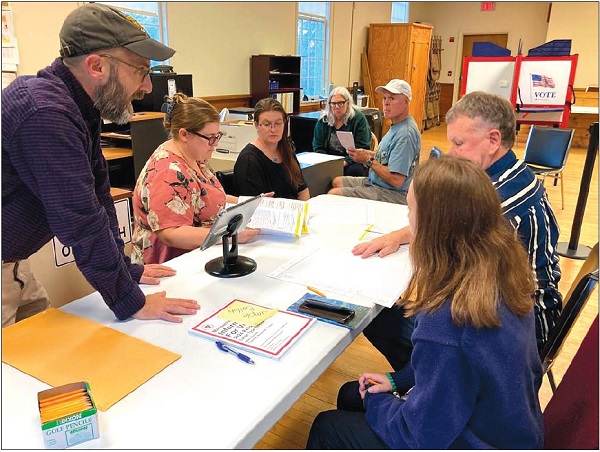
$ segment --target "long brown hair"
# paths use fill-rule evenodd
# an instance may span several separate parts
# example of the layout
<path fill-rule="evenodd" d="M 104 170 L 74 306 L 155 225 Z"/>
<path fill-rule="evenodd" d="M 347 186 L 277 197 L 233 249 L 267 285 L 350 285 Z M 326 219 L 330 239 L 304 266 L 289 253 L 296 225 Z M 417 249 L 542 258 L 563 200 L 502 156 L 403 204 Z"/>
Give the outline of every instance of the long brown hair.
<path fill-rule="evenodd" d="M 515 232 L 504 218 L 497 193 L 486 173 L 474 163 L 466 159 L 448 156 L 429 160 L 417 169 L 412 184 L 413 192 L 417 206 L 417 224 L 410 247 L 410 253 L 414 272 L 403 299 L 399 301 L 409 315 L 424 311 L 432 312 L 450 300 L 453 321 L 458 325 L 471 324 L 476 327 L 500 327 L 498 312 L 500 302 L 504 303 L 512 313 L 520 317 L 529 313 L 533 308 L 534 279 L 526 251 Z M 414 299 L 408 299 L 409 293 Z"/>
<path fill-rule="evenodd" d="M 282 137 L 278 144 L 278 150 L 282 157 L 282 164 L 292 183 L 297 187 L 303 182 L 303 180 L 300 168 L 294 157 L 295 153 L 288 136 L 288 115 L 280 102 L 272 98 L 265 98 L 256 103 L 254 110 L 254 121 L 258 126 L 261 113 L 272 111 L 279 112 L 283 115 L 284 128 Z"/>

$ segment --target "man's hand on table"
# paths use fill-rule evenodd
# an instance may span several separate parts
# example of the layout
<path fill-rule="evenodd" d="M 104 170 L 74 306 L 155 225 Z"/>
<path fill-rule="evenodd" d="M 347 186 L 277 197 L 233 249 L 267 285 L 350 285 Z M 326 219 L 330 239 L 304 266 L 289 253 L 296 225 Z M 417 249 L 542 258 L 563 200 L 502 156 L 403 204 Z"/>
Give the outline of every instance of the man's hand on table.
<path fill-rule="evenodd" d="M 174 276 L 176 273 L 176 271 L 170 267 L 164 265 L 158 264 L 145 264 L 144 267 L 143 273 L 140 279 L 140 284 L 156 285 L 160 283 L 160 278 Z"/>
<path fill-rule="evenodd" d="M 184 319 L 175 315 L 193 315 L 201 307 L 196 301 L 188 299 L 174 298 L 166 298 L 166 290 L 152 294 L 146 295 L 146 301 L 144 307 L 131 316 L 135 319 L 140 320 L 147 320 L 160 319 L 180 324 Z"/>

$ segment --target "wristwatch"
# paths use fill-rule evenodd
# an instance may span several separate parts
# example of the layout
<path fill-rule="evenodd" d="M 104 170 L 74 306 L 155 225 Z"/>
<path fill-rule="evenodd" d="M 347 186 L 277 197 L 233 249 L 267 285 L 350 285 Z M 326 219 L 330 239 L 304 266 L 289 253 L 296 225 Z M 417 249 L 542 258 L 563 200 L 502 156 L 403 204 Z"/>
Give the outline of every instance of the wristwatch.
<path fill-rule="evenodd" d="M 375 161 L 375 157 L 373 156 L 371 157 L 370 158 L 370 159 L 365 162 L 365 165 L 368 167 L 366 168 L 371 168 L 374 161 Z"/>

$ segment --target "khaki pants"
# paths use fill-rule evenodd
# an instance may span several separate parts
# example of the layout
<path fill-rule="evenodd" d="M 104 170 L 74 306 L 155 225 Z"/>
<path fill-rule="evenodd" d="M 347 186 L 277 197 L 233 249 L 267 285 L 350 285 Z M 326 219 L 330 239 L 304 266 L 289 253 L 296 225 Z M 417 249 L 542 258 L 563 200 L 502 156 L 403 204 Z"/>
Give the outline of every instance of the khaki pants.
<path fill-rule="evenodd" d="M 2 263 L 2 327 L 6 327 L 26 318 L 34 315 L 47 309 L 50 305 L 47 293 L 44 288 L 35 277 L 31 270 L 30 265 L 28 260 L 22 260 L 15 262 Z"/>
<path fill-rule="evenodd" d="M 406 205 L 406 192 L 401 192 L 394 190 L 388 189 L 372 184 L 367 177 L 362 177 L 342 176 L 342 196 L 359 198 Z"/>

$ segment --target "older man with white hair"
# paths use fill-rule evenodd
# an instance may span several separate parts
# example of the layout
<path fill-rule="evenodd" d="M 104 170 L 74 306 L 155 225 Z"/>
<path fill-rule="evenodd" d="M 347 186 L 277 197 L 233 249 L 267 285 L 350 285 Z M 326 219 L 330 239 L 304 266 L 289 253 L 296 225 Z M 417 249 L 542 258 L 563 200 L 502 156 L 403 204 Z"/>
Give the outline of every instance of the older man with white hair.
<path fill-rule="evenodd" d="M 369 169 L 368 177 L 356 177 L 346 176 L 336 177 L 332 182 L 332 188 L 328 194 L 362 198 L 395 203 L 406 204 L 406 195 L 416 166 L 419 160 L 421 144 L 420 129 L 408 111 L 412 97 L 411 87 L 405 80 L 393 79 L 386 86 L 377 86 L 376 91 L 383 94 L 383 109 L 384 117 L 390 119 L 391 123 L 390 129 L 382 139 L 376 151 L 364 149 L 349 149 L 348 154 L 354 161 L 365 164 Z"/>

